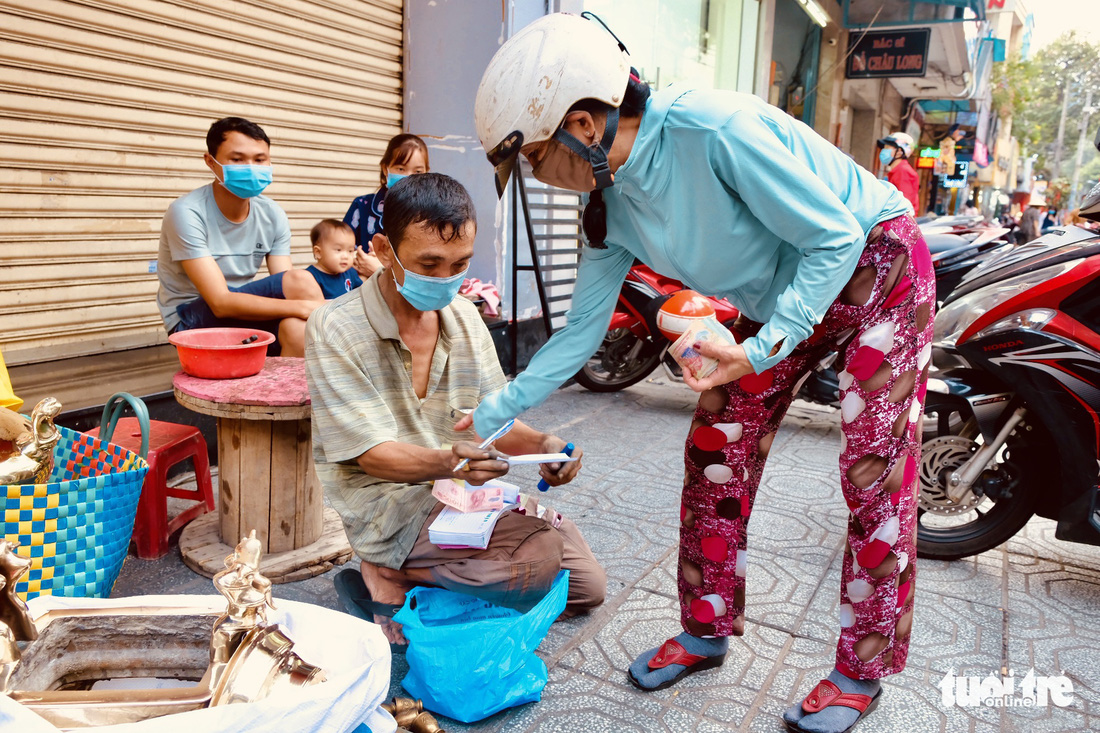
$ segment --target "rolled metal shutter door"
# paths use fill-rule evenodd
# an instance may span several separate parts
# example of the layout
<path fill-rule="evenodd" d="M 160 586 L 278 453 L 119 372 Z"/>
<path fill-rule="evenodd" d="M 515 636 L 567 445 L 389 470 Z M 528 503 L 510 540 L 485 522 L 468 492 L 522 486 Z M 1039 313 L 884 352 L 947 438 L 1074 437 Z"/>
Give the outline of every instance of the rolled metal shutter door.
<path fill-rule="evenodd" d="M 161 344 L 167 340 L 155 304 L 155 266 L 161 219 L 170 201 L 212 180 L 202 160 L 206 130 L 214 119 L 233 114 L 260 123 L 271 138 L 275 180 L 266 193 L 284 207 L 291 221 L 295 267 L 312 263 L 308 231 L 320 218 L 342 218 L 353 197 L 378 188 L 378 161 L 389 138 L 402 130 L 402 0 L 5 0 L 0 13 L 0 346 L 10 366 Z"/>

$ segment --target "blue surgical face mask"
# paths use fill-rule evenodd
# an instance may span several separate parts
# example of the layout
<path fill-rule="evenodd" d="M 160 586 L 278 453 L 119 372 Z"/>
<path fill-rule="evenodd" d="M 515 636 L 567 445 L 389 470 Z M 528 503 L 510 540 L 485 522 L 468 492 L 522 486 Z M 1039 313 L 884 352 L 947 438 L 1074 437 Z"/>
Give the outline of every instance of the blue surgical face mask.
<path fill-rule="evenodd" d="M 394 250 L 394 258 L 405 272 L 404 285 L 398 283 L 395 274 L 391 273 L 398 291 L 411 306 L 420 311 L 425 312 L 439 310 L 447 306 L 457 295 L 468 272 L 468 268 L 462 272 L 451 277 L 443 278 L 426 276 L 411 272 L 399 261 Z"/>
<path fill-rule="evenodd" d="M 251 198 L 261 194 L 272 181 L 273 177 L 272 167 L 268 165 L 238 164 L 220 164 L 222 169 L 223 177 L 219 180 L 225 188 L 238 197 L 245 199 Z"/>
<path fill-rule="evenodd" d="M 391 172 L 387 174 L 386 183 L 387 188 L 391 188 L 398 182 L 403 179 L 407 177 L 408 174 L 400 174 Z"/>
<path fill-rule="evenodd" d="M 879 152 L 879 157 L 880 163 L 884 166 L 886 166 L 893 162 L 895 153 L 894 149 L 885 147 Z"/>

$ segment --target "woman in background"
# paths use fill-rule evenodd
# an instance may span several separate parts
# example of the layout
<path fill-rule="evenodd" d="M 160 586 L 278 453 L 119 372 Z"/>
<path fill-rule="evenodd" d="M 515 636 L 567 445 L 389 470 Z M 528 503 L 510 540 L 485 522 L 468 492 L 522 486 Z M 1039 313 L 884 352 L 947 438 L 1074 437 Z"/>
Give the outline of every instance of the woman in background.
<path fill-rule="evenodd" d="M 422 173 L 430 171 L 428 149 L 422 139 L 414 134 L 402 133 L 391 138 L 380 162 L 380 187 L 376 192 L 357 197 L 352 203 L 342 220 L 354 230 L 357 244 L 354 265 L 355 270 L 365 279 L 382 266 L 371 250 L 371 238 L 380 231 L 384 201 L 387 190 L 407 175 Z"/>

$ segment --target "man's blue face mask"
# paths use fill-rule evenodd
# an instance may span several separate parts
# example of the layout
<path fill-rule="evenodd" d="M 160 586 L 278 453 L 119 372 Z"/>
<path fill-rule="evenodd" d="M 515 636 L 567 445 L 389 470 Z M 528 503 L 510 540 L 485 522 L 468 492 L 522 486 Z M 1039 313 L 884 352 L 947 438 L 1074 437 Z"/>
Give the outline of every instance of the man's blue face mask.
<path fill-rule="evenodd" d="M 271 183 L 273 179 L 273 173 L 271 165 L 235 164 L 220 164 L 222 169 L 222 177 L 220 181 L 225 188 L 238 197 L 245 199 L 254 197 L 262 193 Z"/>
<path fill-rule="evenodd" d="M 391 273 L 398 291 L 411 306 L 420 311 L 425 312 L 439 310 L 447 306 L 457 295 L 468 273 L 469 268 L 451 277 L 443 278 L 421 275 L 410 271 L 399 260 L 394 249 L 394 258 L 405 272 L 404 285 L 398 283 L 395 274 Z"/>

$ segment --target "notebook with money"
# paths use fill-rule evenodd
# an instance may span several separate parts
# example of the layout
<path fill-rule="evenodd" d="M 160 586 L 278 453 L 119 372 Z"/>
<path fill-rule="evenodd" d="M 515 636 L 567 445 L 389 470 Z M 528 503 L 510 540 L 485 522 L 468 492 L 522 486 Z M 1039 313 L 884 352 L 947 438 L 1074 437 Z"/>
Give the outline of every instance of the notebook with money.
<path fill-rule="evenodd" d="M 441 547 L 470 547 L 480 549 L 487 548 L 493 531 L 498 520 L 506 512 L 515 509 L 516 504 L 505 504 L 501 508 L 484 511 L 463 512 L 446 505 L 429 527 L 429 541 Z"/>

